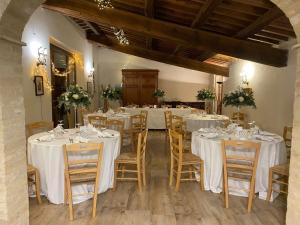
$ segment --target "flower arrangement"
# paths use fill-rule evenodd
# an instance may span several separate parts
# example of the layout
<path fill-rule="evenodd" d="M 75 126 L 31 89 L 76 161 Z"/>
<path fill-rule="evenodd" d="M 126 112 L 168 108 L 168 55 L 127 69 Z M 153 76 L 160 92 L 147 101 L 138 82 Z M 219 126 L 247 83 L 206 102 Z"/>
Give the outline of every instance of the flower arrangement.
<path fill-rule="evenodd" d="M 214 100 L 215 98 L 215 94 L 213 90 L 207 89 L 201 89 L 203 90 L 199 90 L 197 96 L 196 95 L 197 100 L 202 100 L 200 101 L 209 100 Z"/>
<path fill-rule="evenodd" d="M 165 91 L 161 89 L 155 89 L 154 93 L 153 94 L 154 97 L 163 98 L 165 95 Z"/>
<path fill-rule="evenodd" d="M 68 87 L 67 88 L 66 92 L 62 93 L 58 99 L 58 107 L 61 108 L 64 106 L 64 109 L 67 111 L 71 109 L 71 108 L 82 107 L 87 108 L 91 103 L 91 99 L 88 93 L 81 87 L 76 84 L 77 85 L 71 85 Z"/>
<path fill-rule="evenodd" d="M 122 88 L 119 86 L 117 86 L 113 88 L 109 85 L 105 88 L 102 87 L 101 97 L 105 99 L 112 100 L 112 101 L 116 100 L 120 100 L 122 96 Z"/>
<path fill-rule="evenodd" d="M 251 106 L 254 108 L 256 108 L 255 100 L 253 95 L 253 91 L 250 89 L 245 90 L 245 89 L 239 87 L 239 88 L 234 91 L 227 94 L 226 93 L 223 99 L 223 104 L 226 106 L 233 106 L 238 107 L 247 106 Z"/>

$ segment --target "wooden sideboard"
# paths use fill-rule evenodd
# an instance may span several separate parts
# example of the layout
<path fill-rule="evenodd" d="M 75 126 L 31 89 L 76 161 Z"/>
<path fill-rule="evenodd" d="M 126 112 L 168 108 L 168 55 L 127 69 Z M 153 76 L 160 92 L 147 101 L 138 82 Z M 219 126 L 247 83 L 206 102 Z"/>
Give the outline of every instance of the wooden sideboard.
<path fill-rule="evenodd" d="M 125 106 L 129 105 L 134 104 L 141 106 L 151 104 L 157 104 L 157 98 L 154 97 L 153 94 L 155 90 L 158 86 L 158 70 L 138 69 L 122 69 L 123 95 L 123 105 Z"/>

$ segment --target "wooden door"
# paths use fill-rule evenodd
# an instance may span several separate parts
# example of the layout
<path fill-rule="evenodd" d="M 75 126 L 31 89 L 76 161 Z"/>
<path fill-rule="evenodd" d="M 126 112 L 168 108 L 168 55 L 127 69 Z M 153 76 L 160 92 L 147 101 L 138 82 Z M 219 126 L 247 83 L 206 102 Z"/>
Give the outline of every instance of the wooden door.
<path fill-rule="evenodd" d="M 123 77 L 123 103 L 126 107 L 126 105 L 135 104 L 141 106 L 149 104 L 157 104 L 157 99 L 152 95 L 157 87 L 158 83 L 158 70 L 143 70 L 127 69 L 122 71 Z"/>

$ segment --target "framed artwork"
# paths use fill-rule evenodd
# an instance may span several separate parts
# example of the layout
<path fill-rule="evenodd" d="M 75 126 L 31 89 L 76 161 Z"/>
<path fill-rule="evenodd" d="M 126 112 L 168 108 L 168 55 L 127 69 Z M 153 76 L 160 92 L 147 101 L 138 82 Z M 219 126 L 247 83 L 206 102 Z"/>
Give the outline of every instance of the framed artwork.
<path fill-rule="evenodd" d="M 35 92 L 36 96 L 40 96 L 44 95 L 44 87 L 43 80 L 43 76 L 34 76 L 35 90 Z"/>

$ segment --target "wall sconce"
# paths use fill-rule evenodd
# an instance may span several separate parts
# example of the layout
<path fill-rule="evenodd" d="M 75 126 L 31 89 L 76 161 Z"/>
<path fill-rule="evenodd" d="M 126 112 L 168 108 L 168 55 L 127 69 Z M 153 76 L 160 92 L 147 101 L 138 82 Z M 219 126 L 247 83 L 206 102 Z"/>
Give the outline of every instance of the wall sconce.
<path fill-rule="evenodd" d="M 242 87 L 248 87 L 249 85 L 249 80 L 254 74 L 254 66 L 250 63 L 248 63 L 244 65 L 241 74 L 240 72 L 241 79 L 242 77 L 241 83 Z"/>
<path fill-rule="evenodd" d="M 94 68 L 92 68 L 89 73 L 88 76 L 87 88 L 87 92 L 93 97 L 95 93 L 95 83 L 94 70 L 95 72 Z"/>
<path fill-rule="evenodd" d="M 46 66 L 47 56 L 47 48 L 39 47 L 38 50 L 38 59 L 37 66 L 44 65 L 42 66 Z"/>
<path fill-rule="evenodd" d="M 249 81 L 246 73 L 245 72 L 241 72 L 240 76 L 242 77 L 242 81 L 241 82 L 242 86 L 249 86 Z"/>

